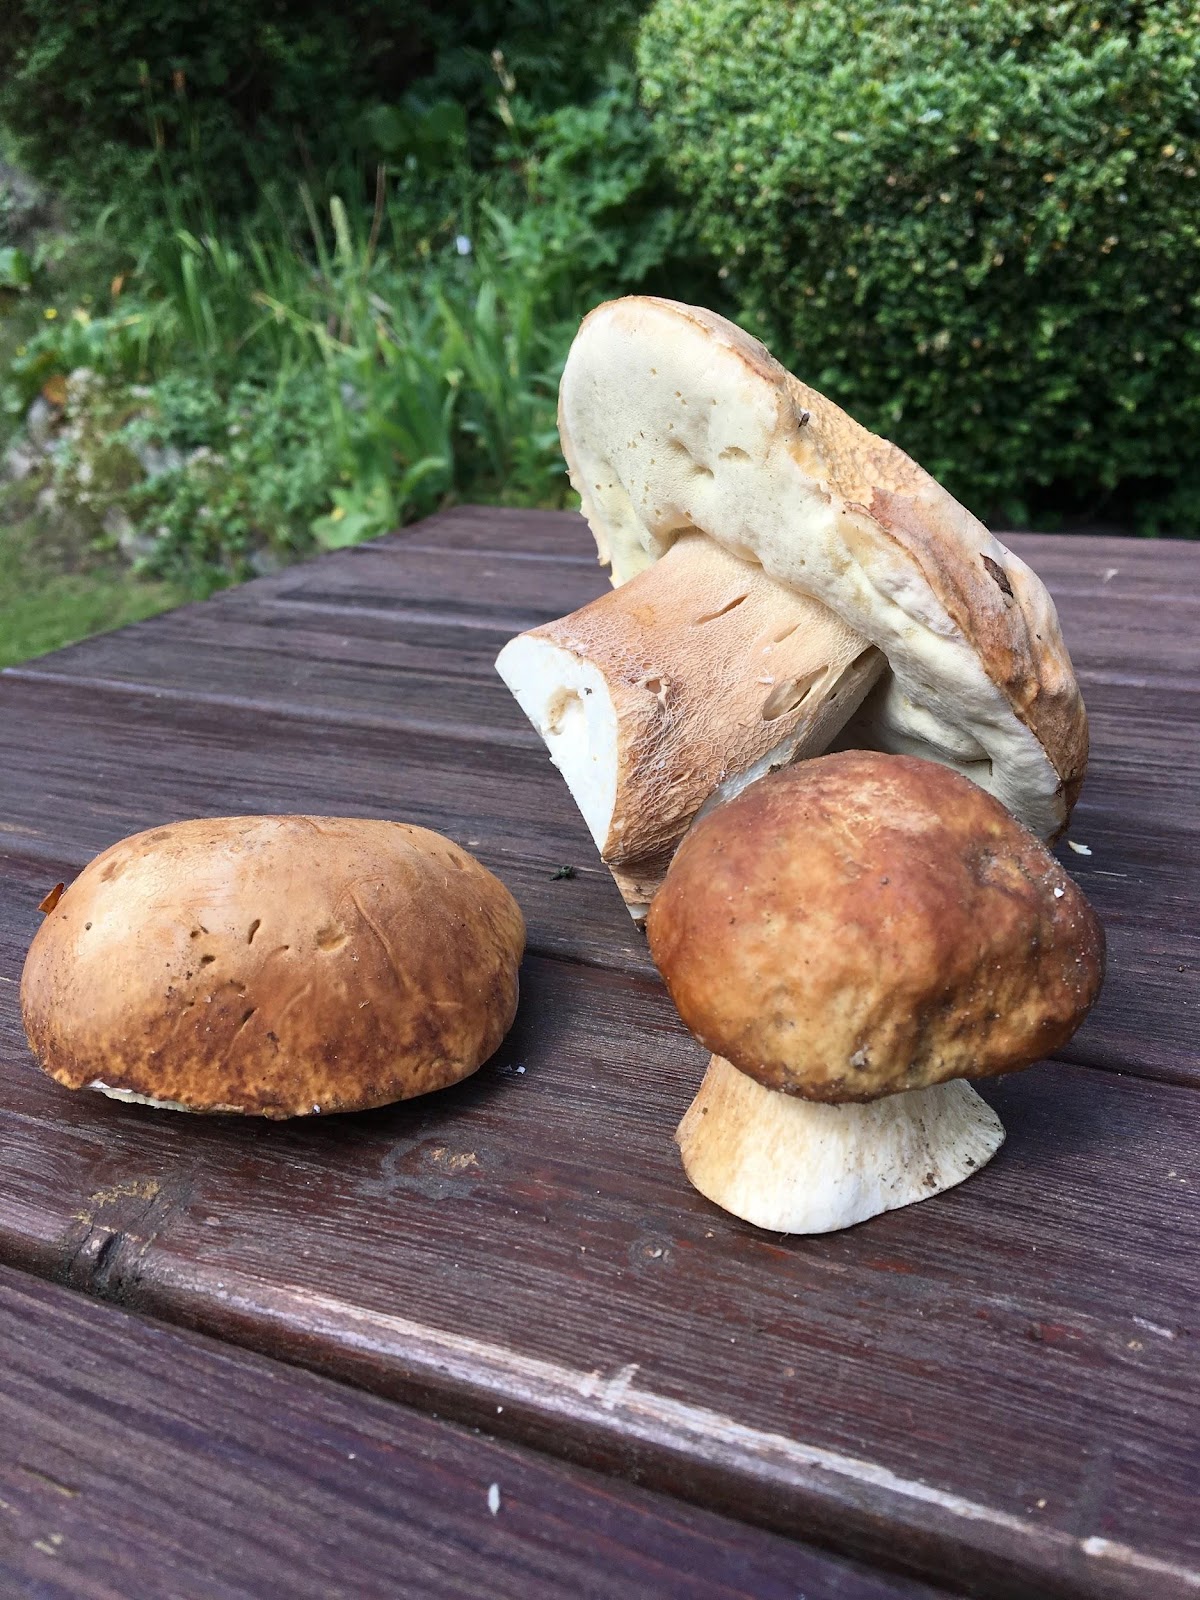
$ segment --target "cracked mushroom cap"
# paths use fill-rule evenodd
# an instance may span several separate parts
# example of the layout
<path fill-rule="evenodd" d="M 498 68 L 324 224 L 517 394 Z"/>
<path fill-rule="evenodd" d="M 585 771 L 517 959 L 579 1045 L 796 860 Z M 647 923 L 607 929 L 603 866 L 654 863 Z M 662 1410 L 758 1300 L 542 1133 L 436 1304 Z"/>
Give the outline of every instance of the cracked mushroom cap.
<path fill-rule="evenodd" d="M 1024 1067 L 1057 1049 L 1074 1033 L 1099 993 L 1104 967 L 1104 930 L 1077 886 L 1042 843 L 979 787 L 943 766 L 919 759 L 856 751 L 819 757 L 763 779 L 695 825 L 682 843 L 651 906 L 647 927 L 652 954 L 684 1022 L 706 1047 L 767 1087 L 821 1102 L 865 1101 L 958 1078 L 978 1078 Z"/>
<path fill-rule="evenodd" d="M 911 459 L 788 373 L 758 341 L 713 312 L 662 299 L 630 297 L 601 305 L 584 320 L 570 352 L 560 387 L 559 430 L 571 480 L 616 585 L 661 557 L 681 533 L 698 529 L 782 583 L 821 602 L 885 654 L 890 666 L 841 742 L 935 759 L 969 775 L 1043 838 L 1057 836 L 1067 824 L 1087 767 L 1087 719 L 1052 601 L 1037 576 Z"/>
<path fill-rule="evenodd" d="M 434 831 L 386 821 L 295 816 L 259 816 L 180 822 L 126 838 L 94 859 L 50 908 L 31 945 L 22 978 L 21 1003 L 28 1040 L 41 1066 L 61 1084 L 184 1110 L 290 1116 L 369 1108 L 440 1089 L 474 1072 L 497 1048 L 514 1018 L 524 934 L 522 915 L 509 891 L 471 856 Z"/>

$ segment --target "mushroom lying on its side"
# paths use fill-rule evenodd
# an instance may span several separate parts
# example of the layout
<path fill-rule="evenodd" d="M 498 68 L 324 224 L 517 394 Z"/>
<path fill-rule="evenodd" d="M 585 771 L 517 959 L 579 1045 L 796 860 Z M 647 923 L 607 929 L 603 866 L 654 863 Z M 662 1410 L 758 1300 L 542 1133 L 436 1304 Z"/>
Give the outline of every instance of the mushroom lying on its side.
<path fill-rule="evenodd" d="M 559 429 L 570 477 L 617 589 L 567 617 L 518 637 L 500 654 L 497 669 L 548 744 L 634 916 L 640 916 L 686 828 L 710 799 L 723 800 L 766 771 L 841 743 L 929 757 L 970 775 L 1043 838 L 1064 828 L 1086 768 L 1087 720 L 1051 600 L 1036 575 L 913 461 L 790 375 L 756 340 L 713 312 L 665 300 L 633 296 L 600 306 L 584 320 L 569 355 L 560 388 Z"/>
<path fill-rule="evenodd" d="M 649 911 L 650 949 L 684 1022 L 713 1055 L 707 1076 L 677 1135 L 688 1177 L 705 1196 L 751 1223 L 782 1232 L 828 1232 L 948 1189 L 988 1161 L 1005 1137 L 998 1117 L 963 1080 L 1020 1069 L 1060 1047 L 1078 1027 L 1100 991 L 1104 960 L 1103 929 L 1078 888 L 1036 837 L 972 782 L 937 763 L 857 750 L 821 757 L 762 780 L 697 824 L 684 840 Z"/>
<path fill-rule="evenodd" d="M 885 664 L 883 656 L 821 604 L 781 585 L 699 533 L 682 536 L 656 566 L 592 605 L 511 641 L 497 663 L 507 685 L 544 739 L 634 917 L 643 916 L 681 837 L 703 806 L 728 799 L 766 771 L 825 750 L 877 680 Z"/>

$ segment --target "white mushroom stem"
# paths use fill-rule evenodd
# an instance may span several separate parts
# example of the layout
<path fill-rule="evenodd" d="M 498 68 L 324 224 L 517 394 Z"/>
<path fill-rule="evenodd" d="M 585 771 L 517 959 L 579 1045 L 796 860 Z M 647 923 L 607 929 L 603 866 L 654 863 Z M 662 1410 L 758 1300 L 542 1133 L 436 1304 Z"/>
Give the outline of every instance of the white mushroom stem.
<path fill-rule="evenodd" d="M 830 1104 L 807 1101 L 764 1087 L 715 1054 L 698 1093 L 675 1133 L 688 1178 L 703 1195 L 736 1216 L 770 1231 L 804 1234 L 837 1231 L 889 1210 L 924 1200 L 962 1182 L 990 1160 L 1006 1137 L 1000 1119 L 965 1080 L 958 1079 L 862 1103 Z"/>
<path fill-rule="evenodd" d="M 826 607 L 778 582 L 699 532 L 682 534 L 659 562 L 585 608 L 510 641 L 498 659 L 496 668 L 549 748 L 634 916 L 642 916 L 681 838 L 703 806 L 723 802 L 769 770 L 825 750 L 884 669 L 884 657 Z"/>

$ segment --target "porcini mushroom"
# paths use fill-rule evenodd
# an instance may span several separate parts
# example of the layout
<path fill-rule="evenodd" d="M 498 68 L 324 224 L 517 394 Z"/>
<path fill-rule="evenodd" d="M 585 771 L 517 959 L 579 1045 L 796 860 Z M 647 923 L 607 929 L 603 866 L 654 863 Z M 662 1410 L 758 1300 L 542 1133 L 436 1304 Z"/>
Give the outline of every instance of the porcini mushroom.
<path fill-rule="evenodd" d="M 651 906 L 647 926 L 651 952 L 684 1023 L 713 1055 L 705 1080 L 677 1133 L 686 1173 L 705 1196 L 753 1224 L 784 1232 L 828 1232 L 947 1190 L 987 1163 L 1005 1137 L 999 1119 L 965 1080 L 1020 1069 L 1060 1047 L 1076 1029 L 1099 993 L 1104 959 L 1103 928 L 1071 878 L 1035 836 L 971 780 L 927 759 L 854 751 L 823 756 L 765 778 L 696 824 L 683 841 Z"/>
<path fill-rule="evenodd" d="M 969 775 L 1043 838 L 1066 826 L 1086 766 L 1087 721 L 1051 599 L 1033 572 L 915 463 L 788 373 L 756 340 L 713 312 L 660 299 L 631 297 L 600 306 L 585 319 L 569 353 L 560 390 L 559 429 L 570 476 L 616 589 L 570 616 L 523 634 L 502 651 L 496 667 L 549 747 L 634 915 L 641 916 L 679 840 L 702 807 L 729 797 L 764 772 L 841 743 L 929 757 Z"/>
<path fill-rule="evenodd" d="M 49 910 L 32 943 L 22 977 L 21 1004 L 28 1040 L 41 1066 L 61 1084 L 169 1109 L 285 1117 L 365 1109 L 449 1086 L 476 1070 L 498 1047 L 514 1018 L 525 925 L 510 891 L 467 852 L 430 829 L 377 820 L 295 816 L 250 816 L 174 823 L 118 842 L 89 863 Z"/>

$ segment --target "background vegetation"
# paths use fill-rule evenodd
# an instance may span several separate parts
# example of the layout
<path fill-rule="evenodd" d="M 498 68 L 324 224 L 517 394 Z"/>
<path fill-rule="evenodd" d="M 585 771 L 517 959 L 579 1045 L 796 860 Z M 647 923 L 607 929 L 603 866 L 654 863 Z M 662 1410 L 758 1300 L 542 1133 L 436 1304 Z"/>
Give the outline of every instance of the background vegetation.
<path fill-rule="evenodd" d="M 810 0 L 795 6 L 747 0 L 658 0 L 641 35 L 642 89 L 672 155 L 672 174 L 692 205 L 702 244 L 725 263 L 745 321 L 870 427 L 893 437 L 968 501 L 1018 522 L 1049 506 L 1098 504 L 1120 487 L 1145 518 L 1200 521 L 1200 13 L 1192 0 L 1051 4 L 1017 0 Z"/>
<path fill-rule="evenodd" d="M 578 318 L 601 297 L 639 290 L 704 301 L 751 325 L 800 374 L 918 455 L 984 516 L 1045 524 L 1102 513 L 1181 533 L 1200 524 L 1200 256 L 1195 198 L 1200 139 L 1200 19 L 1183 2 L 1044 4 L 996 0 L 666 0 L 569 6 L 562 0 L 349 0 L 339 9 L 274 0 L 131 0 L 119 10 L 66 0 L 0 0 L 0 562 L 0 660 L 395 525 L 457 498 L 540 505 L 569 503 L 553 422 L 558 374 Z"/>

